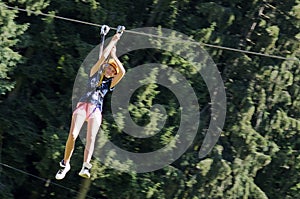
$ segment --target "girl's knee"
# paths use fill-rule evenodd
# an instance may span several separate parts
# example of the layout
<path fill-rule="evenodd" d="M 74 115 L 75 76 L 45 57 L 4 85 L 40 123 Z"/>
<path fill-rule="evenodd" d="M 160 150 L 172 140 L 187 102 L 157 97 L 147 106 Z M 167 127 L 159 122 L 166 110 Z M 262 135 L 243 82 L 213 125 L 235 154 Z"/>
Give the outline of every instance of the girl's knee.
<path fill-rule="evenodd" d="M 95 143 L 96 137 L 97 136 L 91 135 L 93 136 L 89 136 L 88 141 L 89 139 L 90 143 Z"/>
<path fill-rule="evenodd" d="M 69 139 L 74 142 L 75 142 L 77 138 L 77 134 L 73 132 L 70 132 L 69 135 Z"/>

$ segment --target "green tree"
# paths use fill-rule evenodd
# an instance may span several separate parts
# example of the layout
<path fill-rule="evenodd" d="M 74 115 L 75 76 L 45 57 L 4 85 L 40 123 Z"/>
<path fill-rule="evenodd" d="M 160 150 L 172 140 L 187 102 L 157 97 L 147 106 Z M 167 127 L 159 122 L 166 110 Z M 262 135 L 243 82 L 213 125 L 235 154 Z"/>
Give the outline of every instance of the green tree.
<path fill-rule="evenodd" d="M 232 0 L 220 1 L 162 0 L 148 1 L 109 1 L 81 0 L 71 1 L 66 0 L 12 1 L 0 1 L 1 58 L 0 79 L 1 97 L 0 108 L 1 162 L 25 171 L 41 179 L 5 167 L 1 169 L 0 198 L 73 198 L 77 197 L 112 198 L 288 198 L 299 198 L 299 140 L 297 136 L 299 131 L 299 63 L 229 51 L 223 49 L 205 48 L 214 60 L 223 78 L 226 87 L 227 101 L 226 125 L 218 143 L 207 157 L 200 160 L 198 154 L 210 120 L 210 98 L 205 84 L 186 60 L 168 52 L 159 52 L 155 50 L 138 50 L 122 57 L 125 66 L 128 71 L 137 65 L 154 62 L 160 62 L 173 68 L 188 78 L 195 91 L 202 111 L 199 131 L 193 144 L 184 155 L 170 165 L 160 170 L 143 174 L 121 172 L 95 161 L 91 181 L 81 181 L 77 174 L 82 162 L 83 144 L 78 140 L 72 162 L 72 169 L 64 181 L 49 185 L 42 180 L 47 179 L 52 181 L 62 155 L 69 128 L 72 110 L 71 101 L 73 84 L 79 67 L 86 56 L 99 42 L 99 28 L 36 14 L 13 11 L 2 6 L 4 2 L 9 5 L 80 20 L 100 24 L 107 24 L 113 27 L 122 24 L 128 29 L 147 26 L 159 26 L 179 31 L 200 42 L 289 57 L 300 57 L 299 37 L 299 0 L 290 0 L 283 2 L 275 0 L 265 1 L 236 1 Z M 137 90 L 131 98 L 129 110 L 132 118 L 138 125 L 148 125 L 152 118 L 153 123 L 146 133 L 151 133 L 163 117 L 160 111 L 150 115 L 153 104 L 163 104 L 168 117 L 166 124 L 160 133 L 150 138 L 140 139 L 124 134 L 114 122 L 108 102 L 105 107 L 102 129 L 116 145 L 133 152 L 149 152 L 160 148 L 170 141 L 175 134 L 180 121 L 180 106 L 174 95 L 168 89 L 156 84 L 147 84 Z M 154 69 L 150 74 L 143 74 L 146 81 L 155 80 L 160 74 Z M 78 194 L 72 190 L 83 192 Z"/>
<path fill-rule="evenodd" d="M 0 42 L 1 40 L 0 49 L 1 62 L 0 65 L 0 92 L 1 96 L 5 95 L 8 91 L 12 91 L 15 85 L 15 81 L 12 77 L 14 70 L 16 66 L 21 60 L 21 56 L 18 51 L 20 43 L 20 37 L 28 27 L 28 24 L 19 24 L 15 22 L 16 12 L 8 9 L 4 7 L 4 3 L 0 0 L 0 16 L 1 14 L 0 23 Z"/>

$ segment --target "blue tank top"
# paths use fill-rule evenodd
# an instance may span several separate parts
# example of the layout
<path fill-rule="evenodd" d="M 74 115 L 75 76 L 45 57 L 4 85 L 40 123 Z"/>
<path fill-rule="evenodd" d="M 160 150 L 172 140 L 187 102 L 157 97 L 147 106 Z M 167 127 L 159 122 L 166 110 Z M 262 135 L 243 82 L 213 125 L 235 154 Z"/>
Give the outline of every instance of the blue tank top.
<path fill-rule="evenodd" d="M 94 104 L 102 113 L 103 104 L 103 100 L 105 96 L 108 92 L 113 90 L 113 88 L 110 88 L 111 84 L 112 78 L 106 78 L 104 75 L 102 82 L 102 83 L 99 87 L 98 85 L 101 75 L 101 73 L 96 73 L 91 77 L 89 77 L 89 80 L 87 86 L 86 93 L 81 97 L 79 101 L 81 102 L 85 102 Z"/>

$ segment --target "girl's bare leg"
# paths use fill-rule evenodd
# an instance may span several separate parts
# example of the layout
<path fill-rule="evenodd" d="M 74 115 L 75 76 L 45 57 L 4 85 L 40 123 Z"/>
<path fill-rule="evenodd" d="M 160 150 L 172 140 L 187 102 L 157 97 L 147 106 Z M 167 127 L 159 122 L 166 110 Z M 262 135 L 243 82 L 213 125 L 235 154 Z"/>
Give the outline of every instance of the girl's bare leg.
<path fill-rule="evenodd" d="M 93 114 L 88 120 L 87 131 L 86 140 L 86 144 L 84 154 L 84 162 L 89 163 L 92 157 L 94 149 L 96 138 L 96 136 L 99 130 L 102 120 L 102 114 L 98 108 L 97 108 Z"/>
<path fill-rule="evenodd" d="M 65 164 L 69 164 L 72 154 L 74 150 L 75 142 L 80 132 L 80 130 L 82 126 L 85 121 L 86 117 L 86 111 L 84 107 L 85 105 L 82 105 L 83 107 L 79 107 L 79 110 L 76 110 L 73 115 L 72 118 L 71 126 L 68 138 L 66 143 L 64 157 L 64 162 Z"/>

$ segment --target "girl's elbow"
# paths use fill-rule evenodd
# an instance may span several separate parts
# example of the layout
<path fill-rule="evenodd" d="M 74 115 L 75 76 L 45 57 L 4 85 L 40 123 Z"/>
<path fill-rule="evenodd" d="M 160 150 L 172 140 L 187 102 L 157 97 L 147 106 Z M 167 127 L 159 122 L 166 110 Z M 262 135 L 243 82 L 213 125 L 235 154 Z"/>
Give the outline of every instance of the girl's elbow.
<path fill-rule="evenodd" d="M 125 75 L 126 74 L 126 70 L 124 69 L 125 68 L 121 69 L 122 74 Z"/>

